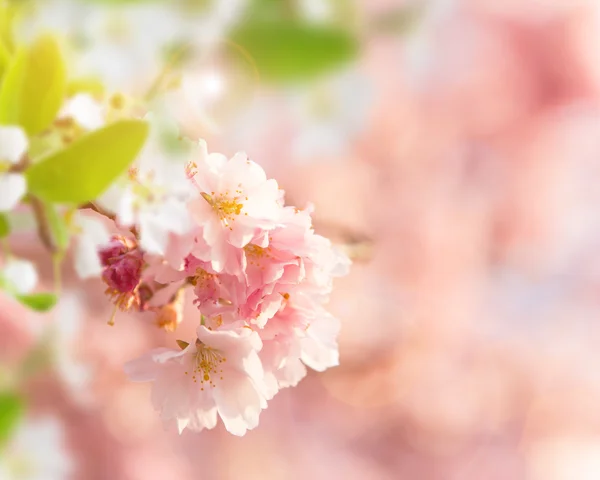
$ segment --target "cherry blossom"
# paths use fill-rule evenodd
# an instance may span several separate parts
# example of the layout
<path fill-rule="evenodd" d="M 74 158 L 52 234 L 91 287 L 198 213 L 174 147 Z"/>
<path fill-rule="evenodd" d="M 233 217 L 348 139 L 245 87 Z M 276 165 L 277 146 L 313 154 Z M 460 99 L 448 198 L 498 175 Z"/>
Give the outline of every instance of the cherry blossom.
<path fill-rule="evenodd" d="M 215 428 L 218 414 L 227 430 L 234 435 L 244 435 L 246 431 L 257 426 L 259 414 L 266 406 L 266 390 L 262 365 L 258 356 L 262 343 L 257 333 L 246 327 L 228 328 L 212 330 L 204 326 L 198 326 L 196 339 L 180 351 L 162 348 L 127 364 L 125 370 L 133 381 L 153 381 L 152 401 L 164 421 L 176 423 L 180 433 L 186 428 L 196 431 Z"/>

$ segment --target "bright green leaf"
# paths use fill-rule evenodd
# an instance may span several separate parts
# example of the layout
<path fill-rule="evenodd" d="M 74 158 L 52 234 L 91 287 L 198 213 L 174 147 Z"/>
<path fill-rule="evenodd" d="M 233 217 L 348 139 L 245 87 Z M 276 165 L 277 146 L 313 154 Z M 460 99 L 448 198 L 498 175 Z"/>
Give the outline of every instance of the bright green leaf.
<path fill-rule="evenodd" d="M 67 86 L 67 96 L 73 96 L 80 93 L 84 93 L 89 94 L 93 96 L 102 96 L 105 90 L 104 86 L 101 80 L 97 78 L 89 77 L 82 77 L 70 81 Z"/>
<path fill-rule="evenodd" d="M 6 215 L 1 213 L 0 214 L 0 239 L 5 237 L 9 235 L 10 231 L 10 224 Z"/>
<path fill-rule="evenodd" d="M 358 42 L 350 33 L 337 28 L 278 21 L 280 22 L 265 22 L 243 25 L 232 33 L 231 40 L 255 66 L 261 79 L 270 82 L 291 82 L 306 81 L 335 69 L 352 60 L 358 52 Z"/>
<path fill-rule="evenodd" d="M 11 436 L 22 417 L 25 410 L 24 400 L 19 396 L 13 393 L 5 392 L 0 392 L 0 444 L 6 442 Z"/>
<path fill-rule="evenodd" d="M 4 44 L 4 46 L 10 53 L 13 43 L 13 24 L 16 12 L 16 8 L 6 0 L 0 0 L 0 43 Z"/>
<path fill-rule="evenodd" d="M 83 136 L 64 149 L 44 158 L 26 171 L 26 175 L 30 192 L 49 202 L 79 204 L 94 200 L 109 187 L 114 180 L 124 173 L 140 151 L 148 135 L 148 126 L 146 122 L 137 120 L 122 120 Z"/>
<path fill-rule="evenodd" d="M 4 42 L 0 37 L 0 79 L 2 78 L 10 63 L 11 56 L 7 46 L 6 46 Z"/>
<path fill-rule="evenodd" d="M 54 307 L 57 302 L 57 298 L 55 294 L 49 293 L 39 293 L 37 294 L 21 295 L 17 295 L 15 298 L 22 304 L 38 312 L 44 312 L 48 311 Z"/>
<path fill-rule="evenodd" d="M 55 118 L 63 102 L 66 89 L 66 68 L 58 44 L 52 36 L 42 36 L 28 48 L 19 50 L 10 63 L 0 90 L 0 124 L 17 124 L 22 126 L 29 135 L 35 135 L 48 127 Z"/>

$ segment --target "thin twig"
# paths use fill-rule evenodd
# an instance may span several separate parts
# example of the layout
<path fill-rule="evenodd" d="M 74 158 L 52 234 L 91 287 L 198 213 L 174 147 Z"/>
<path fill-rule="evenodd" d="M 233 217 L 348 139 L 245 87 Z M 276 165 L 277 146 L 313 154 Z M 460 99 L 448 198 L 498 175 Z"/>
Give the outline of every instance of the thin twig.
<path fill-rule="evenodd" d="M 88 209 L 93 211 L 113 221 L 118 225 L 117 218 L 116 214 L 107 210 L 92 202 L 89 202 L 79 207 L 79 209 Z M 128 228 L 134 236 L 139 239 L 139 233 L 135 225 Z"/>
<path fill-rule="evenodd" d="M 91 202 L 89 202 L 79 207 L 79 209 L 88 209 L 92 210 L 101 215 L 113 221 L 116 221 L 116 214 L 113 213 L 108 211 L 97 205 Z"/>
<path fill-rule="evenodd" d="M 59 250 L 54 240 L 50 227 L 44 205 L 41 200 L 29 194 L 28 199 L 33 211 L 37 225 L 38 235 L 47 249 L 54 254 L 58 252 Z"/>

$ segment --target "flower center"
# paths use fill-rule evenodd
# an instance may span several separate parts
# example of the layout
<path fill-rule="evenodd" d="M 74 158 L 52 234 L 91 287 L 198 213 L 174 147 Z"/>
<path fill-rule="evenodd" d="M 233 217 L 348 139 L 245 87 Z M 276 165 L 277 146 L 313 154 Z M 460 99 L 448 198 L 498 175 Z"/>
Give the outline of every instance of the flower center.
<path fill-rule="evenodd" d="M 216 213 L 225 226 L 231 229 L 230 222 L 235 221 L 236 217 L 242 213 L 243 204 L 241 200 L 242 190 L 239 189 L 235 192 L 238 196 L 232 198 L 227 190 L 225 193 L 214 194 L 216 193 L 212 191 L 210 195 L 204 192 L 201 193 L 202 197 L 206 200 Z"/>
<path fill-rule="evenodd" d="M 210 288 L 214 288 L 214 283 L 213 285 L 215 275 L 209 273 L 205 270 L 199 267 L 195 271 L 195 275 L 189 277 L 188 279 L 189 283 L 202 289 L 212 287 Z"/>
<path fill-rule="evenodd" d="M 268 259 L 272 258 L 271 251 L 271 247 L 263 248 L 259 246 L 252 244 L 248 244 L 243 248 L 247 258 L 248 265 L 253 265 L 259 267 L 263 270 L 265 269 L 264 262 Z"/>
<path fill-rule="evenodd" d="M 128 171 L 128 179 L 132 186 L 132 191 L 134 195 L 134 204 L 138 209 L 141 205 L 150 204 L 159 201 L 164 195 L 164 190 L 154 183 L 154 178 L 155 176 L 153 171 L 147 173 L 142 177 L 137 167 L 131 167 Z"/>
<path fill-rule="evenodd" d="M 197 340 L 196 345 L 197 350 L 193 358 L 193 365 L 192 378 L 195 383 L 201 382 L 201 390 L 204 390 L 204 384 L 207 383 L 210 387 L 215 387 L 214 379 L 218 375 L 221 380 L 223 380 L 221 364 L 225 362 L 226 360 L 222 353 L 208 346 Z M 186 376 L 188 373 L 186 370 Z"/>

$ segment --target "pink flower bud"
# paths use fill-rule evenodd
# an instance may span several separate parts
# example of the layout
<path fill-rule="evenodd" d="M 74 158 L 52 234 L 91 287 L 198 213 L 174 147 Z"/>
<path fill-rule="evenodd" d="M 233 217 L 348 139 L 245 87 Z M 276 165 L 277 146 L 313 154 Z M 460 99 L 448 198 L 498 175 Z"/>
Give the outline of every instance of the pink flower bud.
<path fill-rule="evenodd" d="M 114 236 L 108 244 L 98 250 L 98 255 L 103 266 L 109 266 L 123 256 L 136 248 L 135 243 L 129 239 L 121 236 Z"/>
<path fill-rule="evenodd" d="M 112 289 L 122 293 L 133 292 L 140 282 L 143 263 L 142 255 L 137 250 L 113 259 L 112 263 L 105 268 L 102 277 L 106 284 Z"/>

